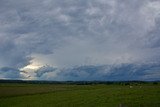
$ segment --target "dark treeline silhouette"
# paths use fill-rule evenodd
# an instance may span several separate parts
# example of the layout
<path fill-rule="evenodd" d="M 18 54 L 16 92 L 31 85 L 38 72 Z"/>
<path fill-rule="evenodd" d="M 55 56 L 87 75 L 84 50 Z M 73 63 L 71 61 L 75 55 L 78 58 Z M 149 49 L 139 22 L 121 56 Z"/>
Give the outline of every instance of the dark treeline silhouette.
<path fill-rule="evenodd" d="M 153 84 L 155 85 L 160 84 L 160 81 L 54 81 L 38 80 L 6 80 L 0 79 L 0 83 L 16 83 L 31 84 L 68 84 L 83 85 L 89 85 L 102 84 L 111 85 L 115 84 L 120 85 L 133 85 L 148 84 Z"/>

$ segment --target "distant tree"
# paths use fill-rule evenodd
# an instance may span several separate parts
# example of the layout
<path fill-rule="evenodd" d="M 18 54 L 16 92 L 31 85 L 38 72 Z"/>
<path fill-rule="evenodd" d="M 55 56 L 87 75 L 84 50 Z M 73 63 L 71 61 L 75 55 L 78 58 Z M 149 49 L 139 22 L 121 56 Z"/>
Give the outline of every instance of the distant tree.
<path fill-rule="evenodd" d="M 153 82 L 154 85 L 157 85 L 159 83 L 157 82 Z"/>

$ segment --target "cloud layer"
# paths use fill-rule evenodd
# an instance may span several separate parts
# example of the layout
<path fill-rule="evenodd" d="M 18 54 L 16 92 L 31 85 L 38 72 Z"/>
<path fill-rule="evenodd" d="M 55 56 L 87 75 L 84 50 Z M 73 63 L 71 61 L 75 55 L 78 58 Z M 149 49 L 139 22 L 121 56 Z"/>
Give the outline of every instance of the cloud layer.
<path fill-rule="evenodd" d="M 116 81 L 121 80 L 125 81 L 130 80 L 159 80 L 160 78 L 160 72 L 159 74 L 160 65 L 154 64 L 147 65 L 145 64 L 141 65 L 127 64 L 122 64 L 120 65 L 107 65 L 95 66 L 91 65 L 83 66 L 79 66 L 71 68 L 62 69 L 58 69 L 53 67 L 47 66 L 42 67 L 37 70 L 34 75 L 37 75 L 35 76 L 36 78 L 34 79 L 43 80 L 59 80 L 59 81 L 63 80 L 63 81 L 67 80 L 84 81 L 82 80 L 89 81 L 99 80 L 104 81 Z"/>
<path fill-rule="evenodd" d="M 63 1 L 57 0 L 29 0 L 25 1 L 19 0 L 1 0 L 0 3 L 0 54 L 0 68 L 6 67 L 20 70 L 28 65 L 41 66 L 50 65 L 51 68 L 45 67 L 38 72 L 39 68 L 36 72 L 33 76 L 35 78 L 39 78 L 48 79 L 47 75 L 52 75 L 51 77 L 58 80 L 70 79 L 77 80 L 82 80 L 89 75 L 96 71 L 95 77 L 89 79 L 91 80 L 96 79 L 100 79 L 103 75 L 109 75 L 109 73 L 113 72 L 117 74 L 117 79 L 124 79 L 129 72 L 134 72 L 132 68 L 125 70 L 109 70 L 104 74 L 105 70 L 102 66 L 112 66 L 116 67 L 124 64 L 137 66 L 140 65 L 155 66 L 151 68 L 156 68 L 156 74 L 160 75 L 160 69 L 157 67 L 160 63 L 160 0 L 134 0 L 130 1 L 126 0 L 76 0 L 67 0 Z M 154 70 L 150 73 L 144 72 L 143 76 L 150 78 L 156 79 Z M 94 66 L 93 69 L 81 70 L 77 70 L 77 67 L 85 67 Z M 7 71 L 2 69 L 0 75 L 2 78 L 5 72 Z M 79 73 L 77 78 L 73 76 L 77 72 Z M 50 72 L 52 67 L 57 68 Z M 134 78 L 139 78 L 138 73 Z M 58 76 L 57 72 L 64 76 L 59 76 Z M 42 74 L 47 71 L 46 76 Z M 138 72 L 143 72 L 140 69 Z M 124 76 L 121 78 L 122 73 Z M 150 70 L 148 67 L 142 66 L 147 68 Z"/>

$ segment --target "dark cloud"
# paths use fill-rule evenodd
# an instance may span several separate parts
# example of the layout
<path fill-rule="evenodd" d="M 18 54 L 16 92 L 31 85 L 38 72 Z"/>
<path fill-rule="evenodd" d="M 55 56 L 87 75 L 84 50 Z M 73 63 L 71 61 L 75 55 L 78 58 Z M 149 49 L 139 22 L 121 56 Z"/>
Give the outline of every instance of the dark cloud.
<path fill-rule="evenodd" d="M 0 68 L 7 67 L 18 69 L 22 69 L 28 65 L 36 65 L 37 63 L 42 66 L 47 64 L 58 69 L 51 73 L 52 69 L 41 69 L 38 74 L 33 76 L 44 77 L 42 79 L 49 78 L 48 74 L 52 75 L 56 78 L 58 72 L 64 74 L 68 72 L 67 78 L 71 78 L 78 75 L 79 79 L 84 79 L 93 73 L 90 79 L 97 79 L 103 75 L 103 70 L 97 70 L 97 67 L 90 68 L 81 70 L 68 69 L 77 66 L 87 66 L 91 65 L 98 66 L 107 65 L 111 66 L 114 65 L 129 64 L 133 65 L 138 64 L 159 64 L 160 52 L 160 39 L 159 35 L 160 21 L 160 2 L 157 0 L 134 0 L 130 1 L 126 0 L 121 1 L 121 0 L 71 0 L 64 1 L 56 0 L 29 0 L 25 1 L 19 0 L 1 0 L 0 3 L 0 53 Z M 127 69 L 128 72 L 123 72 L 119 71 L 120 75 L 124 73 L 126 74 L 131 70 Z M 64 76 L 59 76 L 58 80 L 63 80 Z M 74 73 L 68 73 L 71 70 Z M 43 75 L 43 72 L 48 72 Z M 111 71 L 109 69 L 108 75 Z M 147 77 L 149 78 L 150 72 Z M 66 70 L 60 70 L 64 68 Z M 95 76 L 100 74 L 101 76 Z"/>
<path fill-rule="evenodd" d="M 0 68 L 0 78 L 3 79 L 21 79 L 20 70 L 8 67 L 2 67 L 4 68 Z"/>
<path fill-rule="evenodd" d="M 82 66 L 65 69 L 60 69 L 58 70 L 55 68 L 47 66 L 45 66 L 39 69 L 37 73 L 37 79 L 56 80 L 67 80 L 65 81 L 72 80 L 78 81 L 87 80 L 85 81 L 94 80 L 99 80 L 104 81 L 102 80 L 111 81 L 115 81 L 122 80 L 120 81 L 133 80 L 159 80 L 160 78 L 160 69 L 159 64 L 152 64 L 148 65 L 144 64 L 140 65 L 128 64 L 123 64 L 119 65 L 110 65 L 92 66 L 94 65 L 86 66 Z"/>
<path fill-rule="evenodd" d="M 37 71 L 35 71 L 37 77 L 40 77 L 46 73 L 53 72 L 57 69 L 49 66 L 42 66 L 44 67 L 40 67 Z"/>

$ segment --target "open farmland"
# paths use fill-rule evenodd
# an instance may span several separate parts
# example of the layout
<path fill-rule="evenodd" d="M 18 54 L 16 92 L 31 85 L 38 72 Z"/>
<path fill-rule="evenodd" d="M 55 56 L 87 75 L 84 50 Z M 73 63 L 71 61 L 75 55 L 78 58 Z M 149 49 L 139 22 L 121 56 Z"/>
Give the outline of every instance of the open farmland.
<path fill-rule="evenodd" d="M 131 85 L 133 86 L 127 85 L 121 85 L 115 84 L 107 85 L 103 84 L 89 85 L 77 85 L 71 84 L 73 85 L 61 84 L 28 84 L 8 83 L 2 84 L 0 84 L 0 107 L 159 107 L 160 105 L 160 84 L 151 84 Z"/>

